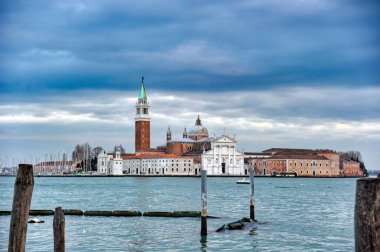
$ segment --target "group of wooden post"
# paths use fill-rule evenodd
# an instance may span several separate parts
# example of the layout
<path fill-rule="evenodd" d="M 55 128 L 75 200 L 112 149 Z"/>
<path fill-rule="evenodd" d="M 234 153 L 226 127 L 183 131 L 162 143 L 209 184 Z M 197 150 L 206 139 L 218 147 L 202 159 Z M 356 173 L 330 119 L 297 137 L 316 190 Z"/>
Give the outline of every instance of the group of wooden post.
<path fill-rule="evenodd" d="M 203 169 L 201 171 L 201 203 L 202 207 L 201 214 L 201 235 L 207 235 L 207 170 Z M 255 216 L 254 197 L 254 176 L 252 168 L 249 169 L 250 187 L 250 218 L 253 222 L 255 220 Z"/>
<path fill-rule="evenodd" d="M 15 183 L 12 211 L 10 226 L 8 250 L 10 252 L 21 252 L 25 251 L 27 228 L 30 207 L 31 203 L 34 184 L 33 167 L 32 165 L 24 164 L 20 164 Z M 56 207 L 54 214 L 53 224 L 54 246 L 54 252 L 61 252 L 65 251 L 65 218 L 61 207 Z"/>
<path fill-rule="evenodd" d="M 377 178 L 364 178 L 357 180 L 354 218 L 355 242 L 355 251 L 380 251 L 380 176 Z M 202 202 L 201 223 L 201 236 L 207 235 L 207 170 L 201 170 L 201 198 Z M 254 190 L 254 176 L 252 166 L 249 170 L 250 186 L 250 217 L 251 221 L 255 221 Z"/>
<path fill-rule="evenodd" d="M 355 245 L 356 251 L 380 251 L 380 178 L 364 178 L 357 181 L 354 219 L 355 227 Z M 25 251 L 27 226 L 34 184 L 33 169 L 33 165 L 24 164 L 20 164 L 15 183 L 12 211 L 10 226 L 8 251 L 17 252 Z M 61 207 L 56 207 L 54 214 L 53 224 L 54 244 L 54 251 L 65 251 L 65 218 Z M 201 220 L 201 236 L 207 235 L 207 170 L 201 169 L 201 199 L 202 203 Z M 252 167 L 249 169 L 250 183 L 250 220 L 255 221 L 254 196 L 254 179 Z"/>

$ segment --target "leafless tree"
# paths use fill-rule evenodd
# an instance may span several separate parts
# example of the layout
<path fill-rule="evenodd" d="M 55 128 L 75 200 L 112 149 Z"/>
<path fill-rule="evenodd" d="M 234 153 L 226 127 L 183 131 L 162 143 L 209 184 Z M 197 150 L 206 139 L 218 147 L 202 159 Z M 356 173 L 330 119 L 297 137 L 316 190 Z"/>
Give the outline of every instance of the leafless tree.
<path fill-rule="evenodd" d="M 115 152 L 120 151 L 120 153 L 124 154 L 125 153 L 125 149 L 121 144 L 114 147 L 114 153 L 117 153 Z"/>

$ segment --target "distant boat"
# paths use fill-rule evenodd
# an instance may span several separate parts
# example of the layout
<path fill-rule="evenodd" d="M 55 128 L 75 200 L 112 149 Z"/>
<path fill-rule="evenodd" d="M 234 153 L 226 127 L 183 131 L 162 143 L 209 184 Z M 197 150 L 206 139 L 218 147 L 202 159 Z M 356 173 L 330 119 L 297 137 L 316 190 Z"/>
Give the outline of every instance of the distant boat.
<path fill-rule="evenodd" d="M 38 219 L 39 218 L 34 218 L 30 220 L 29 219 L 28 223 L 44 223 L 44 220 Z"/>
<path fill-rule="evenodd" d="M 297 177 L 297 173 L 294 171 L 288 172 L 282 171 L 284 172 L 274 172 L 270 175 L 273 177 Z"/>
<path fill-rule="evenodd" d="M 236 181 L 236 184 L 250 184 L 250 181 L 245 179 L 244 177 L 242 180 L 240 180 Z"/>

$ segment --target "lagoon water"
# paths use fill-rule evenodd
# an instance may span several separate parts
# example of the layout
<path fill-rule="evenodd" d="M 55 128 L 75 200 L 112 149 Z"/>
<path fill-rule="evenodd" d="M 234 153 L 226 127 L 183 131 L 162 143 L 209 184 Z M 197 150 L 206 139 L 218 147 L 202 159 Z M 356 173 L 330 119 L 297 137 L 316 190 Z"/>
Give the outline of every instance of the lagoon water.
<path fill-rule="evenodd" d="M 356 179 L 348 178 L 327 179 L 317 178 L 255 178 L 255 196 L 256 218 L 259 222 L 247 229 L 216 233 L 215 230 L 224 224 L 249 216 L 249 184 L 235 184 L 236 178 L 208 178 L 208 215 L 222 217 L 217 219 L 208 219 L 209 234 L 205 240 L 200 237 L 200 218 L 123 217 L 106 217 L 66 216 L 66 251 L 251 251 L 354 251 L 354 225 L 353 221 Z M 163 211 L 200 210 L 200 178 L 181 178 L 123 177 L 119 178 L 105 177 L 36 177 L 32 201 L 31 209 L 53 209 L 58 206 L 69 209 L 92 210 L 120 210 Z M 44 224 L 28 224 L 26 251 L 53 251 L 52 216 L 42 216 Z M 11 210 L 15 177 L 0 177 L 0 210 Z M 0 251 L 7 251 L 10 216 L 0 216 Z"/>

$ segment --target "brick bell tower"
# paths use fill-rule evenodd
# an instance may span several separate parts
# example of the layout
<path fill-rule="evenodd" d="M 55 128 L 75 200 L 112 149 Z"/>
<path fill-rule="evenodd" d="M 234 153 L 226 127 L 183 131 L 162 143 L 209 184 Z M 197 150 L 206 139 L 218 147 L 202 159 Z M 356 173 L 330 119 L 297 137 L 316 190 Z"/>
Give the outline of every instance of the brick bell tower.
<path fill-rule="evenodd" d="M 135 131 L 135 151 L 136 153 L 150 148 L 150 125 L 149 106 L 144 85 L 144 77 L 142 77 L 142 82 L 139 96 L 136 104 Z"/>

